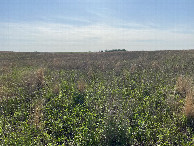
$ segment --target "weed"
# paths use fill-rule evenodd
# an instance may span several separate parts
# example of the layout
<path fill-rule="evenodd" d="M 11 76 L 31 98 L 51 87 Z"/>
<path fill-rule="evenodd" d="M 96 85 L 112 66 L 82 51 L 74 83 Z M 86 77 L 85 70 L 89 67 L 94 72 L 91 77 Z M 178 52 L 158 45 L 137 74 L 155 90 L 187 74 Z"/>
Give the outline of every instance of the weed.
<path fill-rule="evenodd" d="M 44 77 L 44 70 L 42 67 L 40 70 L 39 68 L 36 72 L 36 85 L 38 89 L 41 89 L 44 85 L 45 82 Z"/>
<path fill-rule="evenodd" d="M 0 53 L 1 62 L 0 77 L 0 145 L 191 145 L 194 132 L 194 92 L 192 83 L 194 70 L 194 50 L 189 51 L 165 51 L 143 52 L 126 52 L 119 51 L 95 53 L 16 53 L 12 52 Z"/>
<path fill-rule="evenodd" d="M 176 92 L 182 96 L 182 97 L 186 97 L 186 94 L 189 93 L 192 86 L 191 79 L 190 79 L 187 77 L 179 76 L 176 82 L 176 84 L 175 88 Z"/>
<path fill-rule="evenodd" d="M 43 122 L 41 121 L 43 117 L 43 113 L 42 109 L 43 111 L 44 100 L 40 98 L 34 101 L 34 106 L 32 107 L 30 116 L 29 123 L 34 125 L 36 128 L 40 128 L 40 129 L 42 128 L 42 124 Z"/>
<path fill-rule="evenodd" d="M 86 87 L 86 82 L 82 79 L 77 82 L 77 87 L 79 91 L 83 93 L 85 91 Z"/>
<path fill-rule="evenodd" d="M 190 126 L 194 131 L 194 95 L 193 90 L 189 90 L 191 91 L 187 92 L 186 98 L 185 101 L 186 99 L 185 104 L 185 108 L 184 111 L 185 109 L 185 114 L 187 118 L 187 122 L 188 126 Z"/>

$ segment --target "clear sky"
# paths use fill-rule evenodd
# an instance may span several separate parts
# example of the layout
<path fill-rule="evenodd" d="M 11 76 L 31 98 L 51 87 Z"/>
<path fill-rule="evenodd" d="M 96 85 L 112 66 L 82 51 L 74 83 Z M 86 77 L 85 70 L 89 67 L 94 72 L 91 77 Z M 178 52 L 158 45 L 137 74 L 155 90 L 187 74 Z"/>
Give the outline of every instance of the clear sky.
<path fill-rule="evenodd" d="M 25 51 L 68 52 L 80 52 L 97 51 L 109 49 L 143 50 L 194 49 L 194 0 L 0 0 L 0 51 Z"/>

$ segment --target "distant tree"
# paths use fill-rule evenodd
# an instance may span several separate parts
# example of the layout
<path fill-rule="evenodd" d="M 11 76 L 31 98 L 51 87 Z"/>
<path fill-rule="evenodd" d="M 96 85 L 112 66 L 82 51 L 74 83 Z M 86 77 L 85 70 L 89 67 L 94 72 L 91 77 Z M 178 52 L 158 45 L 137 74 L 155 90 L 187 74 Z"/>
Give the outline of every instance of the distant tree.
<path fill-rule="evenodd" d="M 105 52 L 113 52 L 124 51 L 128 51 L 125 49 L 113 49 L 111 50 L 105 50 Z"/>

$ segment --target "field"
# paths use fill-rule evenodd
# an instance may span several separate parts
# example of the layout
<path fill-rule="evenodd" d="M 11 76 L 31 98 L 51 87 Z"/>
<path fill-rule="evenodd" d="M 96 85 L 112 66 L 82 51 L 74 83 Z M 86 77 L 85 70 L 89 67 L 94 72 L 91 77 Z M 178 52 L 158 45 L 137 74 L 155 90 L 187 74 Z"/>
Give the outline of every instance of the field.
<path fill-rule="evenodd" d="M 190 145 L 194 144 L 194 81 L 194 50 L 180 51 L 126 52 L 121 51 L 109 52 L 87 53 L 41 53 L 37 52 L 29 53 L 1 52 L 0 55 L 0 145 L 105 145 L 113 146 L 118 145 Z"/>

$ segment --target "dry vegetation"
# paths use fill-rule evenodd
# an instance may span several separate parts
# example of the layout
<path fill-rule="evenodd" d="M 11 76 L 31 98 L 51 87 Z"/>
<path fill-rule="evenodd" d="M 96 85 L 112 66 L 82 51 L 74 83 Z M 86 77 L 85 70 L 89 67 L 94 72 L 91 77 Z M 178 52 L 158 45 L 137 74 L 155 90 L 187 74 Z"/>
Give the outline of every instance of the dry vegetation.
<path fill-rule="evenodd" d="M 144 52 L 124 52 L 120 51 L 110 52 L 88 53 L 26 53 L 0 52 L 0 145 L 192 145 L 194 136 L 194 86 L 193 82 L 194 76 L 194 50 L 187 51 L 166 51 Z"/>

